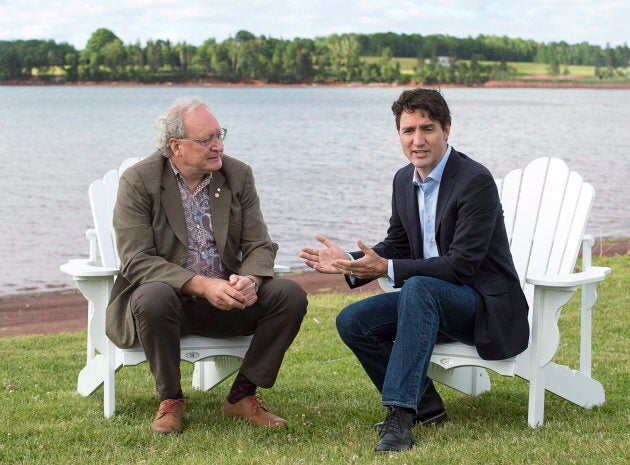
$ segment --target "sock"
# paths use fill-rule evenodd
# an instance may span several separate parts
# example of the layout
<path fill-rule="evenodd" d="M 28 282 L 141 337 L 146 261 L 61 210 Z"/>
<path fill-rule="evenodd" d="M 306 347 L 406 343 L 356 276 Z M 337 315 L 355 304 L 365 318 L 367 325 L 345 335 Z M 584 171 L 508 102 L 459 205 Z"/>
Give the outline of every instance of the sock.
<path fill-rule="evenodd" d="M 181 391 L 181 387 L 174 396 L 172 395 L 160 395 L 160 402 L 161 402 L 168 399 L 182 399 L 184 398 L 182 390 Z"/>
<path fill-rule="evenodd" d="M 239 372 L 233 384 L 230 392 L 227 399 L 229 403 L 234 404 L 238 402 L 244 398 L 250 396 L 255 395 L 257 386 L 254 384 L 242 374 Z"/>

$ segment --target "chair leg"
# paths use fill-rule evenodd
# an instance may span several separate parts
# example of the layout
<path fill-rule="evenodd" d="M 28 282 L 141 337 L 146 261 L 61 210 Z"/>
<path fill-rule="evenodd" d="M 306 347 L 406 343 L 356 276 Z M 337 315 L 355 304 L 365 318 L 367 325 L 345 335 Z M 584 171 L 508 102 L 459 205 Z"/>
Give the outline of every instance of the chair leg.
<path fill-rule="evenodd" d="M 107 370 L 104 381 L 104 416 L 109 419 L 115 412 L 115 375 L 117 367 L 116 360 L 116 349 L 111 340 L 108 344 L 107 365 Z"/>
<path fill-rule="evenodd" d="M 534 311 L 532 316 L 529 351 L 529 388 L 528 411 L 528 423 L 530 427 L 535 428 L 543 424 L 544 416 L 544 403 L 545 381 L 541 366 L 540 358 L 541 346 L 543 341 L 542 337 L 543 329 L 543 316 L 541 311 Z M 534 309 L 544 309 L 545 299 L 546 293 L 541 289 L 536 287 L 534 291 Z"/>
<path fill-rule="evenodd" d="M 432 379 L 455 389 L 469 395 L 477 396 L 491 389 L 491 383 L 487 371 L 483 368 L 471 366 L 466 366 L 458 367 L 446 370 L 434 363 L 429 364 L 428 376 Z"/>
<path fill-rule="evenodd" d="M 77 390 L 80 395 L 84 396 L 88 396 L 94 392 L 99 386 L 103 384 L 107 375 L 108 365 L 107 357 L 101 354 L 98 354 L 90 360 L 79 373 L 77 384 Z"/>
<path fill-rule="evenodd" d="M 541 369 L 544 374 L 545 384 L 545 389 L 581 407 L 589 409 L 595 406 L 602 405 L 605 401 L 605 392 L 601 383 L 587 375 L 576 370 L 572 370 L 568 367 L 551 362 Z"/>
<path fill-rule="evenodd" d="M 536 428 L 543 425 L 544 417 L 544 401 L 545 391 L 544 376 L 542 370 L 538 369 L 532 375 L 530 380 L 529 389 L 528 418 L 529 427 Z"/>
<path fill-rule="evenodd" d="M 227 356 L 216 356 L 208 359 L 196 362 L 193 374 L 193 388 L 200 390 L 207 391 L 220 383 L 239 369 L 243 360 L 239 357 Z"/>

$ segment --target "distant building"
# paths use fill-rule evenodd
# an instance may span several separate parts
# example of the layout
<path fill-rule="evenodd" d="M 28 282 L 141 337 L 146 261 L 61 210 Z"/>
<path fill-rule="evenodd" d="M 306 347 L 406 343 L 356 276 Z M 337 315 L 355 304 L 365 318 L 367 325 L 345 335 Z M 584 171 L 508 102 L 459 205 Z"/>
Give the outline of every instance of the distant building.
<path fill-rule="evenodd" d="M 454 64 L 456 60 L 456 58 L 455 57 L 447 56 L 438 56 L 436 57 L 435 58 L 435 65 L 439 67 L 442 67 L 447 68 Z M 431 58 L 427 58 L 423 61 L 426 65 L 430 65 L 432 63 L 432 59 Z"/>

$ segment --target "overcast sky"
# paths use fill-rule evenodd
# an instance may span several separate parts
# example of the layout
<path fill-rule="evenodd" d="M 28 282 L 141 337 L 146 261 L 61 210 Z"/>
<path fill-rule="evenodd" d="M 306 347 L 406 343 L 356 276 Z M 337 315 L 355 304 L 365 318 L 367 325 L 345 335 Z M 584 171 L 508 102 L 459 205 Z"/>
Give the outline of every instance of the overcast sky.
<path fill-rule="evenodd" d="M 52 39 L 58 42 L 67 42 L 82 50 L 90 36 L 98 27 L 110 28 L 126 45 L 139 40 L 143 45 L 149 39 L 164 39 L 198 45 L 210 37 L 222 41 L 244 28 L 256 35 L 286 39 L 298 37 L 309 38 L 344 32 L 369 33 L 382 32 L 430 34 L 443 34 L 458 37 L 475 37 L 479 34 L 496 35 L 535 40 L 540 42 L 565 41 L 572 44 L 584 41 L 601 46 L 630 44 L 630 0 L 495 0 L 436 0 L 432 2 L 419 0 L 308 0 L 304 1 L 290 0 L 104 0 L 0 0 L 0 40 L 35 39 Z"/>

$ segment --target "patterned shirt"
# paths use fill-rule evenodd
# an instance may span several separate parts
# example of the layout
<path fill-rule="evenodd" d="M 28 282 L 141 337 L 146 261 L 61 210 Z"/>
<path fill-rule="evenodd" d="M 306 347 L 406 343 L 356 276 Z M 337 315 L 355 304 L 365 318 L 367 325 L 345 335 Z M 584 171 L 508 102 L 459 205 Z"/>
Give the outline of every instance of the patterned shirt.
<path fill-rule="evenodd" d="M 228 273 L 220 257 L 213 232 L 211 218 L 210 198 L 208 186 L 212 178 L 212 174 L 206 175 L 198 186 L 191 192 L 182 176 L 170 159 L 169 162 L 176 177 L 184 210 L 188 239 L 188 253 L 185 268 L 202 276 L 227 279 Z"/>

